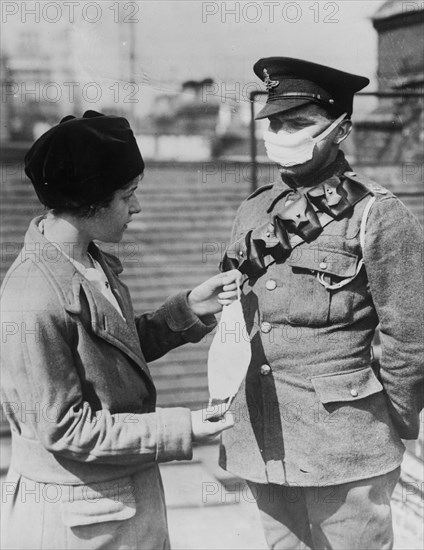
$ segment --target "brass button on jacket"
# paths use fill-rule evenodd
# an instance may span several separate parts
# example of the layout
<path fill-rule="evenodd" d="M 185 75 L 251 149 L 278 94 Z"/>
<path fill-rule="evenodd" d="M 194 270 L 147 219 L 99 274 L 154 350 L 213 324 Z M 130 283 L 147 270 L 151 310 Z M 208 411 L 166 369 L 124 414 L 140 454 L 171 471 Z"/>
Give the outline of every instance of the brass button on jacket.
<path fill-rule="evenodd" d="M 265 364 L 260 367 L 260 371 L 261 375 L 266 376 L 270 374 L 271 372 L 271 367 L 269 365 Z"/>
<path fill-rule="evenodd" d="M 267 322 L 262 322 L 261 327 L 261 332 L 265 333 L 269 333 L 272 329 L 272 327 L 271 323 Z"/>
<path fill-rule="evenodd" d="M 277 284 L 275 280 L 271 279 L 269 279 L 266 283 L 265 285 L 267 290 L 271 291 L 275 289 L 277 286 Z"/>

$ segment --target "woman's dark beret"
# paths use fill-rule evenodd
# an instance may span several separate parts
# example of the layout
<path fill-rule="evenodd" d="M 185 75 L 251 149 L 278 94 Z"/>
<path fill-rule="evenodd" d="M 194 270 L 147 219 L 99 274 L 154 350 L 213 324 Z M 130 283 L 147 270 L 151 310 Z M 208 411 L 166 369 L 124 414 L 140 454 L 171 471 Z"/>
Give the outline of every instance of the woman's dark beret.
<path fill-rule="evenodd" d="M 93 204 L 104 199 L 142 173 L 144 169 L 144 163 L 129 123 L 125 118 L 114 116 L 107 116 L 94 111 L 86 111 L 81 119 L 70 116 L 63 118 L 59 124 L 51 128 L 35 142 L 25 156 L 25 172 L 33 184 L 40 201 L 49 208 L 76 209 Z"/>

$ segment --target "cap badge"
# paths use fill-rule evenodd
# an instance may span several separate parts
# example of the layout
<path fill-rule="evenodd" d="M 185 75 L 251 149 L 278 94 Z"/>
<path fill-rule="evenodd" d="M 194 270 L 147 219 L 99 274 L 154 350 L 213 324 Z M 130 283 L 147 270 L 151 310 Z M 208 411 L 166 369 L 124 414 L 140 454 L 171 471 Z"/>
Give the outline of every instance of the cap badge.
<path fill-rule="evenodd" d="M 267 91 L 271 90 L 271 89 L 276 87 L 279 85 L 279 81 L 271 80 L 271 79 L 267 70 L 268 69 L 263 69 L 264 79 L 264 81 Z"/>

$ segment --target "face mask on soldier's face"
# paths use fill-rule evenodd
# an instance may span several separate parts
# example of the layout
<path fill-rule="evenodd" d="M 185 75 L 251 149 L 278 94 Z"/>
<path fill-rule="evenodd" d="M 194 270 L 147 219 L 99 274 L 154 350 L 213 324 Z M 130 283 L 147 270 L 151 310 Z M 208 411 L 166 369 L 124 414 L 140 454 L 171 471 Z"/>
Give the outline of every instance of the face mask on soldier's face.
<path fill-rule="evenodd" d="M 340 117 L 335 120 L 329 127 L 316 137 L 312 137 L 316 129 L 316 125 L 309 126 L 294 133 L 289 133 L 281 129 L 278 133 L 265 131 L 263 135 L 267 154 L 270 160 L 277 163 L 283 167 L 287 167 L 295 165 L 303 164 L 312 159 L 316 143 L 322 140 L 334 130 L 345 118 L 348 113 L 343 113 Z"/>

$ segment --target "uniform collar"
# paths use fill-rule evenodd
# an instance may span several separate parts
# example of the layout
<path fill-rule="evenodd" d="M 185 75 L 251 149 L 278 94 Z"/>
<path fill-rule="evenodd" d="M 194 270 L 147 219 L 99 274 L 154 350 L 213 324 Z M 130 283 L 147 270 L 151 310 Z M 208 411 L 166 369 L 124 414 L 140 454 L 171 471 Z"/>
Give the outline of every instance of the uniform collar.
<path fill-rule="evenodd" d="M 343 151 L 339 150 L 335 160 L 330 164 L 315 172 L 306 183 L 308 187 L 306 190 L 303 186 L 302 190 L 308 191 L 322 183 L 333 176 L 337 176 L 339 177 L 345 172 L 351 170 L 351 168 L 345 157 Z M 296 185 L 292 178 L 285 176 L 281 176 L 281 184 L 279 181 L 276 185 L 280 187 L 281 185 L 281 190 L 287 187 L 291 189 L 296 189 Z"/>
<path fill-rule="evenodd" d="M 309 195 L 320 194 L 327 195 L 327 191 L 328 187 L 337 187 L 344 172 L 351 170 L 351 168 L 345 157 L 343 152 L 339 150 L 335 161 L 314 174 L 313 178 L 314 184 L 308 187 L 303 187 L 298 190 L 292 179 L 282 176 L 280 181 L 274 184 L 270 204 L 267 210 L 268 213 L 272 212 L 275 206 L 284 198 L 293 193 L 297 195 L 305 194 Z"/>

